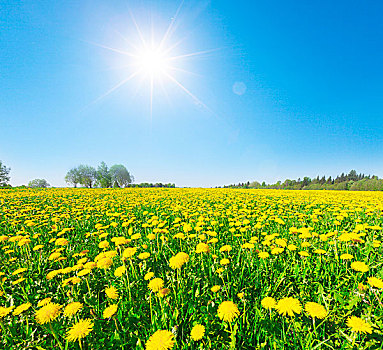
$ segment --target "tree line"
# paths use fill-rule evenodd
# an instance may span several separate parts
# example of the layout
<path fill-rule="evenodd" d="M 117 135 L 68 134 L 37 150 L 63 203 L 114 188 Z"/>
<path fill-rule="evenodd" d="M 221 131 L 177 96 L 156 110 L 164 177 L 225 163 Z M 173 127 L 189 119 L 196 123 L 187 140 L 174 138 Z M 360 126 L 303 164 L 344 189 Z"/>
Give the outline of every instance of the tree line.
<path fill-rule="evenodd" d="M 287 179 L 283 182 L 278 180 L 275 184 L 267 184 L 264 182 L 261 183 L 257 181 L 235 184 L 224 186 L 224 188 L 242 188 L 265 189 L 278 189 L 301 190 L 354 190 L 377 191 L 383 191 L 383 179 L 379 179 L 377 175 L 372 175 L 358 174 L 355 170 L 351 170 L 348 174 L 344 173 L 335 177 L 335 178 L 323 176 L 322 177 L 318 176 L 312 179 L 309 177 L 298 178 L 298 180 L 293 180 Z"/>
<path fill-rule="evenodd" d="M 97 169 L 91 166 L 82 164 L 69 170 L 65 177 L 65 181 L 75 187 L 79 184 L 89 188 L 95 187 L 108 188 L 112 187 L 119 188 L 126 187 L 134 181 L 134 177 L 129 172 L 123 164 L 116 164 L 108 168 L 107 164 L 102 161 Z"/>

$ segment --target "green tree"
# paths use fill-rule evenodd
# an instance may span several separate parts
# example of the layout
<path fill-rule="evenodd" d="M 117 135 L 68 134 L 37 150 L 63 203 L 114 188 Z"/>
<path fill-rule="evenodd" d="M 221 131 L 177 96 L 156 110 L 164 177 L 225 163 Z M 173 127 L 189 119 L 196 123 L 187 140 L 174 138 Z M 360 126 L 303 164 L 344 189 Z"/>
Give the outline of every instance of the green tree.
<path fill-rule="evenodd" d="M 28 186 L 28 187 L 33 188 L 46 188 L 50 187 L 50 184 L 46 181 L 48 180 L 42 179 L 36 179 L 29 181 Z"/>
<path fill-rule="evenodd" d="M 107 188 L 112 187 L 112 177 L 109 169 L 105 162 L 102 161 L 98 167 L 97 172 L 97 183 L 100 187 Z"/>
<path fill-rule="evenodd" d="M 79 183 L 86 187 L 91 188 L 96 180 L 97 176 L 97 172 L 96 171 L 92 166 L 86 165 L 79 165 L 77 168 L 79 175 L 80 180 Z"/>
<path fill-rule="evenodd" d="M 133 182 L 134 180 L 133 176 L 129 173 L 125 166 L 124 166 L 120 164 L 116 164 L 118 165 L 114 165 L 110 168 L 111 180 L 112 178 L 113 187 L 125 187 L 129 184 Z"/>
<path fill-rule="evenodd" d="M 9 172 L 10 174 L 10 168 L 7 168 L 4 164 L 3 166 L 2 161 L 0 161 L 0 186 L 6 186 L 8 183 L 10 179 Z"/>
<path fill-rule="evenodd" d="M 80 174 L 78 168 L 71 168 L 73 169 L 69 170 L 65 177 L 65 181 L 69 184 L 73 184 L 73 185 L 76 189 L 77 185 L 81 182 L 81 180 Z"/>

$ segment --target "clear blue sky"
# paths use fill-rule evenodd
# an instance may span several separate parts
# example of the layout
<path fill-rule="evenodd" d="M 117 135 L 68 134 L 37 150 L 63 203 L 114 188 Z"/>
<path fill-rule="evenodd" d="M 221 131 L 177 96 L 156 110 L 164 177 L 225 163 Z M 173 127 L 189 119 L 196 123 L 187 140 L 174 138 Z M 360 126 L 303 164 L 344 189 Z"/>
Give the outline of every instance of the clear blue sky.
<path fill-rule="evenodd" d="M 101 160 L 110 165 L 122 162 L 135 177 L 137 182 L 173 182 L 180 186 L 213 186 L 252 180 L 271 182 L 305 176 L 332 175 L 351 170 L 383 176 L 383 20 L 383 2 L 376 1 L 185 1 L 174 22 L 174 31 L 165 45 L 177 44 L 172 56 L 214 49 L 218 50 L 178 60 L 177 67 L 195 74 L 177 70 L 174 77 L 207 106 L 198 103 L 170 80 L 162 80 L 163 86 L 154 85 L 153 110 L 150 114 L 150 82 L 142 77 L 131 80 L 104 98 L 96 100 L 130 74 L 129 56 L 100 47 L 107 46 L 124 51 L 137 42 L 138 35 L 132 20 L 132 14 L 145 38 L 151 33 L 161 38 L 181 2 L 173 1 L 91 1 L 85 0 L 49 1 L 13 0 L 0 2 L 0 159 L 10 167 L 13 185 L 25 184 L 33 178 L 45 178 L 54 186 L 65 186 L 64 177 L 68 169 L 81 163 L 97 166 Z"/>

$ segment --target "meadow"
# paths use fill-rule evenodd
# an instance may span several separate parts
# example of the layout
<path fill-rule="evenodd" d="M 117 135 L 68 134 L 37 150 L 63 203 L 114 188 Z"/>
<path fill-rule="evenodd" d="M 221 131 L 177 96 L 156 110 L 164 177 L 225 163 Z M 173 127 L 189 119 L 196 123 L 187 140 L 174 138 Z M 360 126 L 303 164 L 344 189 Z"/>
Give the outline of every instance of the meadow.
<path fill-rule="evenodd" d="M 366 192 L 200 189 L 83 189 L 13 190 L 0 190 L 0 317 L 2 349 L 230 349 L 381 349 L 383 337 L 383 261 L 382 257 L 383 193 Z"/>

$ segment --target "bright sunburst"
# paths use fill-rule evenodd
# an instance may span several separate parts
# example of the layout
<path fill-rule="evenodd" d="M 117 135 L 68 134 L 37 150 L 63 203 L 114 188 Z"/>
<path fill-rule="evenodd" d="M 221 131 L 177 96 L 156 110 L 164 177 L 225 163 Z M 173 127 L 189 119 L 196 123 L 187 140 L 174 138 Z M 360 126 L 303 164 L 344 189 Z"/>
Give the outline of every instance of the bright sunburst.
<path fill-rule="evenodd" d="M 176 77 L 175 72 L 184 73 L 192 73 L 179 67 L 179 63 L 183 60 L 191 57 L 208 53 L 216 50 L 208 50 L 179 55 L 173 53 L 178 46 L 183 42 L 172 43 L 171 37 L 174 32 L 174 25 L 181 7 L 176 12 L 164 34 L 160 40 L 154 40 L 153 36 L 146 38 L 132 15 L 131 19 L 135 27 L 138 38 L 138 44 L 133 40 L 123 37 L 130 49 L 128 50 L 96 44 L 96 45 L 120 54 L 125 56 L 127 67 L 130 68 L 130 74 L 128 75 L 104 94 L 95 100 L 95 102 L 105 97 L 132 80 L 141 78 L 141 85 L 143 82 L 150 92 L 150 113 L 152 116 L 153 101 L 153 97 L 158 86 L 164 87 L 164 83 L 167 81 L 175 85 L 192 98 L 195 104 L 208 108 L 202 101 L 198 98 Z"/>
<path fill-rule="evenodd" d="M 162 50 L 158 47 L 150 47 L 142 49 L 142 52 L 139 52 L 135 63 L 138 69 L 146 75 L 152 79 L 156 78 L 160 78 L 167 74 L 169 74 L 171 69 L 169 57 L 166 54 L 164 50 Z"/>

